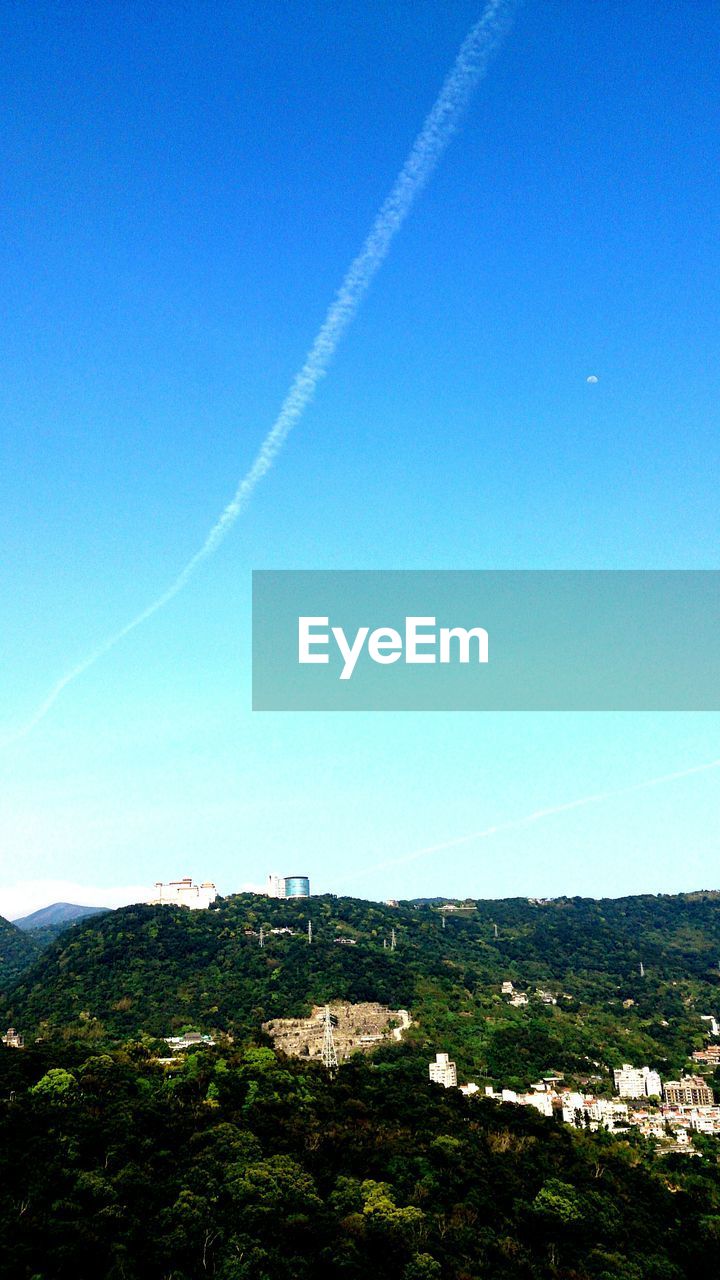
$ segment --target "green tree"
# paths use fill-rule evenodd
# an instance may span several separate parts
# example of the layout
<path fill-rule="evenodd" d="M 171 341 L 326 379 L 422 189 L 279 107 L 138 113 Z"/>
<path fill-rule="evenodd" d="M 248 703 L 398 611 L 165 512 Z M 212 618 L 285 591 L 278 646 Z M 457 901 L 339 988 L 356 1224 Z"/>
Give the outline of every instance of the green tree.
<path fill-rule="evenodd" d="M 74 1075 L 64 1068 L 57 1067 L 49 1070 L 30 1090 L 31 1095 L 37 1097 L 54 1104 L 64 1104 L 77 1094 L 77 1081 Z"/>
<path fill-rule="evenodd" d="M 425 1253 L 416 1253 L 406 1265 L 403 1271 L 403 1280 L 439 1280 L 442 1275 L 442 1268 L 440 1263 L 429 1254 Z"/>

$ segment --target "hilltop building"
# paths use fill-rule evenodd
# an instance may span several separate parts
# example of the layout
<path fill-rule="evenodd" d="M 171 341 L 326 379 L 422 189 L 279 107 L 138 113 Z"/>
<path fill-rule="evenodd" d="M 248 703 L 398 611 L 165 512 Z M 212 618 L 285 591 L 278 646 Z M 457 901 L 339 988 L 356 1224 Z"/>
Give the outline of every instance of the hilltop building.
<path fill-rule="evenodd" d="M 272 873 L 268 877 L 267 895 L 272 898 L 310 898 L 310 884 L 308 876 L 289 876 L 285 877 Z"/>
<path fill-rule="evenodd" d="M 203 909 L 208 908 L 218 895 L 215 885 L 209 881 L 198 885 L 193 884 L 191 876 L 180 880 L 166 883 L 156 882 L 153 896 L 148 900 L 150 905 L 175 905 L 186 906 L 191 909 Z"/>
<path fill-rule="evenodd" d="M 455 1061 L 450 1061 L 448 1053 L 436 1053 L 436 1061 L 429 1063 L 429 1077 L 431 1081 L 442 1085 L 446 1088 L 457 1086 L 457 1071 Z"/>
<path fill-rule="evenodd" d="M 24 1039 L 13 1027 L 9 1027 L 6 1034 L 2 1038 L 2 1042 L 6 1047 L 11 1048 L 20 1049 L 24 1048 Z"/>
<path fill-rule="evenodd" d="M 703 1078 L 698 1076 L 682 1076 L 679 1081 L 667 1081 L 663 1090 L 665 1102 L 669 1106 L 712 1106 L 714 1102 L 714 1093 Z"/>
<path fill-rule="evenodd" d="M 619 1095 L 626 1098 L 635 1099 L 662 1095 L 662 1082 L 659 1074 L 646 1066 L 637 1069 L 629 1064 L 623 1064 L 622 1068 L 613 1072 L 615 1087 Z"/>
<path fill-rule="evenodd" d="M 308 876 L 288 876 L 285 880 L 285 896 L 289 898 L 295 898 L 297 897 L 306 898 L 310 897 L 310 884 Z"/>

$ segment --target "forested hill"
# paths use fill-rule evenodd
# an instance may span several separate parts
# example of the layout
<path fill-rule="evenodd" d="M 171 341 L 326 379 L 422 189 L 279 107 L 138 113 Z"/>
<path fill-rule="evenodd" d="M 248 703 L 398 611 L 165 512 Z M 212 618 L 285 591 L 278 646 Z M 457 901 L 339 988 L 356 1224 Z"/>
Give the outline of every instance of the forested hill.
<path fill-rule="evenodd" d="M 541 903 L 520 899 L 466 903 L 454 910 L 405 903 L 397 907 L 333 896 L 292 901 L 243 894 L 220 900 L 206 912 L 170 907 L 134 906 L 78 923 L 53 943 L 18 980 L 6 1002 L 6 1018 L 28 1035 L 57 1033 L 110 1040 L 141 1035 L 169 1035 L 186 1026 L 253 1039 L 267 1018 L 306 1014 L 314 1002 L 375 1000 L 413 1012 L 412 1041 L 452 1051 L 463 1073 L 524 1081 L 551 1067 L 578 1074 L 594 1062 L 615 1064 L 638 1058 L 667 1072 L 681 1069 L 691 1051 L 704 1043 L 707 1026 L 700 1017 L 720 1014 L 720 894 L 707 893 L 608 900 L 564 899 Z M 503 980 L 528 993 L 528 1007 L 514 1009 L 500 993 Z M 314 929 L 311 945 L 306 935 L 309 919 Z"/>
<path fill-rule="evenodd" d="M 17 980 L 21 973 L 29 967 L 39 954 L 40 948 L 38 944 L 9 921 L 0 916 L 0 1000 L 5 1001 L 9 990 Z"/>
<path fill-rule="evenodd" d="M 0 1052 L 0 1275 L 10 1280 L 200 1280 L 464 1280 L 709 1280 L 720 1271 L 720 1176 L 706 1139 L 703 1159 L 671 1154 L 661 1159 L 629 1138 L 572 1130 L 526 1108 L 502 1107 L 429 1084 L 424 1064 L 398 1045 L 382 1051 L 373 1062 L 353 1060 L 332 1080 L 321 1067 L 278 1060 L 270 1050 L 223 1045 L 183 1055 L 167 1070 L 140 1045 L 97 1055 L 89 1046 L 44 1044 L 22 1052 Z"/>

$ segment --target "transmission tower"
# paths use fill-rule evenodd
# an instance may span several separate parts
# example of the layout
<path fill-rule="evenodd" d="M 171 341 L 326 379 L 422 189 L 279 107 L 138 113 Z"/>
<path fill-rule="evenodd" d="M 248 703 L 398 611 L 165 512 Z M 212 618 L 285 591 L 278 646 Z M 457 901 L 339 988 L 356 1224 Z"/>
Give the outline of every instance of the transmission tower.
<path fill-rule="evenodd" d="M 443 911 L 442 918 L 442 928 L 445 929 L 446 927 L 446 917 L 444 912 Z"/>
<path fill-rule="evenodd" d="M 259 944 L 261 949 L 264 948 L 264 930 L 262 924 L 260 928 L 259 939 Z"/>
<path fill-rule="evenodd" d="M 394 926 L 391 931 L 391 951 L 394 951 L 396 948 L 396 934 Z"/>
<path fill-rule="evenodd" d="M 338 1060 L 334 1041 L 332 1021 L 329 1006 L 326 1004 L 324 1014 L 323 1041 L 322 1052 L 322 1063 L 331 1075 L 338 1069 Z"/>
<path fill-rule="evenodd" d="M 498 937 L 498 927 L 496 922 L 494 925 L 494 936 L 496 940 Z"/>
<path fill-rule="evenodd" d="M 645 976 L 645 973 L 644 964 L 640 961 L 639 972 L 641 978 Z"/>
<path fill-rule="evenodd" d="M 309 918 L 308 923 L 307 930 L 308 944 L 312 944 L 313 933 L 312 926 L 312 922 Z"/>

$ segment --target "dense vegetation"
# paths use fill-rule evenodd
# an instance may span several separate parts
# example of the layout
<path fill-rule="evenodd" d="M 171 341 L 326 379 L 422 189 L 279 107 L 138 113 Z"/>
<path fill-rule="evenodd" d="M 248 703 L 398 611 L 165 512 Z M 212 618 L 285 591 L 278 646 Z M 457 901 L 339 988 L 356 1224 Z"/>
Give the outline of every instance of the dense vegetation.
<path fill-rule="evenodd" d="M 409 1036 L 418 1046 L 451 1050 L 462 1074 L 523 1086 L 550 1069 L 608 1088 L 607 1066 L 635 1060 L 657 1067 L 666 1075 L 680 1070 L 707 1034 L 700 1015 L 719 1013 L 720 896 L 705 894 L 608 900 L 563 899 L 539 904 L 522 899 L 472 903 L 443 917 L 437 906 L 404 904 L 397 907 L 332 896 L 287 902 L 243 894 L 220 900 L 208 911 L 138 905 L 76 923 L 43 951 L 17 980 L 6 1004 L 6 1019 L 29 1035 L 63 1035 L 104 1045 L 131 1037 L 168 1035 L 189 1026 L 251 1040 L 267 1018 L 307 1013 L 311 1005 L 334 999 L 373 1000 L 410 1009 L 416 1022 Z M 515 1009 L 499 993 L 506 978 L 529 993 L 529 1006 Z M 558 1004 L 543 1004 L 536 989 L 553 993 Z M 314 923 L 312 946 L 305 936 L 308 918 Z M 293 936 L 272 934 L 277 928 L 293 928 Z M 338 938 L 353 939 L 356 945 L 338 945 Z M 398 948 L 389 949 L 393 929 Z"/>
<path fill-rule="evenodd" d="M 22 932 L 12 923 L 0 917 L 0 1000 L 4 1001 L 10 989 L 21 975 L 38 957 L 41 948 L 32 936 Z"/>
<path fill-rule="evenodd" d="M 97 1056 L 86 1046 L 41 1045 L 23 1052 L 0 1051 L 0 1219 L 3 1235 L 0 1274 L 16 1280 L 260 1280 L 367 1280 L 679 1280 L 704 1280 L 720 1270 L 720 1175 L 715 1159 L 655 1158 L 645 1143 L 574 1131 L 526 1110 L 479 1101 L 427 1083 L 424 1058 L 399 1045 L 382 1051 L 374 1061 L 353 1060 L 332 1081 L 321 1069 L 278 1060 L 269 1049 L 224 1045 L 192 1054 L 166 1070 L 139 1045 Z"/>

